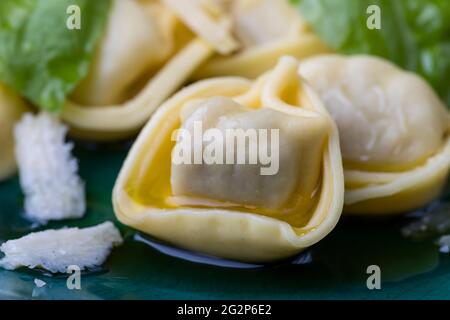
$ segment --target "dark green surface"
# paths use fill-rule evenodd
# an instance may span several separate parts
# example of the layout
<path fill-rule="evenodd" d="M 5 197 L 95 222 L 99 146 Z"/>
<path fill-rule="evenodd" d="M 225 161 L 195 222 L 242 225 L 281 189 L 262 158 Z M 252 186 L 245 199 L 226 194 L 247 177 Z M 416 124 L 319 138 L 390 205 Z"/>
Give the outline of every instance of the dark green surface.
<path fill-rule="evenodd" d="M 407 218 L 383 219 L 359 219 L 345 217 L 328 237 L 310 250 L 312 263 L 297 265 L 290 263 L 250 270 L 225 268 L 194 263 L 165 255 L 146 245 L 133 239 L 134 231 L 122 226 L 121 230 L 126 239 L 125 245 L 115 249 L 105 265 L 104 270 L 82 276 L 82 290 L 67 290 L 65 277 L 49 277 L 38 271 L 21 270 L 17 271 L 0 270 L 0 298 L 71 299 L 161 299 L 176 298 L 199 299 L 233 298 L 330 299 L 349 299 L 450 298 L 450 256 L 439 252 L 432 240 L 417 242 L 402 237 L 400 229 L 412 220 Z M 76 148 L 76 156 L 80 159 L 81 173 L 87 184 L 88 210 L 85 219 L 48 224 L 50 228 L 65 226 L 88 226 L 114 218 L 110 200 L 112 187 L 127 150 L 126 145 L 97 148 L 84 145 Z M 21 218 L 22 203 L 23 199 L 16 178 L 0 184 L 0 241 L 19 237 L 31 231 L 31 224 Z M 366 288 L 366 267 L 373 264 L 380 265 L 382 274 L 382 289 L 371 291 Z M 33 281 L 36 277 L 48 283 L 44 288 L 37 288 Z"/>

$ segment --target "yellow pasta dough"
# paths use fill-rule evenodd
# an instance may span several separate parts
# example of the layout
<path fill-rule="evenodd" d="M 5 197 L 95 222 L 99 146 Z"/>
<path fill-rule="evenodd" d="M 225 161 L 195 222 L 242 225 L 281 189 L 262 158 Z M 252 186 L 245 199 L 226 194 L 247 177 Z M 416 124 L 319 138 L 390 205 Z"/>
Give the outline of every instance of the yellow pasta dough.
<path fill-rule="evenodd" d="M 30 110 L 22 99 L 15 93 L 4 85 L 0 83 L 0 182 L 14 174 L 16 170 L 16 162 L 14 152 L 14 141 L 13 132 L 15 123 L 19 121 L 22 114 Z"/>
<path fill-rule="evenodd" d="M 417 75 L 403 71 L 392 64 L 379 58 L 367 56 L 356 56 L 322 55 L 305 60 L 300 67 L 300 72 L 312 85 L 317 91 L 339 127 L 346 180 L 345 211 L 362 214 L 381 214 L 400 213 L 423 206 L 437 196 L 446 180 L 450 165 L 450 116 L 444 105 L 426 82 Z"/>
<path fill-rule="evenodd" d="M 217 76 L 233 75 L 251 78 L 255 78 L 275 66 L 279 58 L 284 55 L 290 55 L 300 59 L 317 54 L 330 52 L 329 48 L 315 34 L 303 20 L 297 10 L 286 0 L 214 0 L 217 7 L 222 9 L 222 15 L 227 15 L 231 24 L 231 31 L 239 44 L 239 50 L 230 55 L 217 55 L 202 65 L 194 74 L 193 79 L 200 79 Z M 211 28 L 205 28 L 197 27 L 199 34 L 207 38 L 212 38 L 216 35 L 225 33 L 230 28 L 228 23 L 227 30 L 224 25 L 214 24 Z M 187 12 L 177 11 L 181 19 L 186 22 L 189 18 Z M 171 0 L 163 0 L 165 1 L 179 4 L 183 1 Z M 209 16 L 205 13 L 203 18 L 207 20 Z"/>
<path fill-rule="evenodd" d="M 88 75 L 75 90 L 63 110 L 62 119 L 70 125 L 72 134 L 85 138 L 97 140 L 111 140 L 129 136 L 137 132 L 164 100 L 190 79 L 200 79 L 225 75 L 237 75 L 254 78 L 274 67 L 281 55 L 292 55 L 299 58 L 329 51 L 319 39 L 303 22 L 298 13 L 286 0 L 195 0 L 189 1 L 167 0 L 114 0 L 106 32 L 95 55 Z"/>
<path fill-rule="evenodd" d="M 137 132 L 158 106 L 184 83 L 193 71 L 213 53 L 213 47 L 199 39 L 162 4 L 155 0 L 114 0 L 105 36 L 96 54 L 87 78 L 78 86 L 65 106 L 62 115 L 63 120 L 69 124 L 74 134 L 88 139 L 107 140 L 125 137 Z"/>
<path fill-rule="evenodd" d="M 168 0 L 161 1 L 173 10 L 175 14 L 193 30 L 204 38 L 208 42 L 215 47 L 217 51 L 224 55 L 232 53 L 239 45 L 232 33 L 233 28 L 231 19 L 226 9 L 226 0 L 192 0 L 188 1 Z"/>
<path fill-rule="evenodd" d="M 125 161 L 113 190 L 113 204 L 116 215 L 122 223 L 181 247 L 217 256 L 245 261 L 268 261 L 288 257 L 318 242 L 334 228 L 342 211 L 344 183 L 337 128 L 315 94 L 297 75 L 298 61 L 292 57 L 283 57 L 274 69 L 252 82 L 243 78 L 218 78 L 201 81 L 184 89 L 165 102 L 143 129 Z M 178 139 L 181 132 L 195 133 L 195 125 L 200 123 L 220 135 L 228 130 L 279 130 L 279 147 L 271 150 L 278 150 L 279 170 L 272 174 L 262 174 L 264 168 L 256 164 L 233 162 L 180 163 L 175 160 L 180 154 L 192 154 L 194 161 L 196 147 L 204 153 L 210 144 L 190 145 Z M 255 156 L 252 145 L 267 150 L 261 137 L 248 143 L 247 158 Z M 224 148 L 227 157 L 236 148 Z"/>

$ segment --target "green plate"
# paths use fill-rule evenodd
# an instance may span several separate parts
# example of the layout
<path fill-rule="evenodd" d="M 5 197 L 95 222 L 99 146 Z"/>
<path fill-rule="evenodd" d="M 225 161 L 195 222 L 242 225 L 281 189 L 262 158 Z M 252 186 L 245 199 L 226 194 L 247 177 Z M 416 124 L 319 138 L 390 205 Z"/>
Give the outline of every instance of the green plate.
<path fill-rule="evenodd" d="M 41 271 L 24 269 L 13 271 L 0 270 L 0 298 L 7 299 L 245 299 L 337 299 L 409 299 L 450 298 L 450 255 L 440 253 L 432 238 L 418 242 L 404 238 L 401 233 L 401 228 L 415 220 L 410 217 L 383 219 L 360 219 L 344 217 L 334 231 L 325 239 L 305 253 L 288 261 L 265 266 L 239 264 L 195 255 L 160 244 L 119 224 L 115 218 L 111 204 L 111 190 L 130 144 L 102 146 L 78 144 L 75 151 L 80 163 L 80 172 L 87 185 L 88 210 L 85 219 L 51 223 L 46 228 L 58 228 L 64 226 L 90 226 L 106 220 L 113 220 L 120 228 L 126 240 L 123 246 L 115 249 L 102 269 L 85 272 L 81 278 L 81 290 L 69 290 L 66 284 L 67 276 L 51 276 Z M 22 236 L 28 232 L 43 229 L 34 225 L 22 218 L 22 196 L 17 177 L 0 184 L 0 242 Z M 369 276 L 366 271 L 369 265 L 378 265 L 381 270 L 381 290 L 368 290 L 366 282 Z M 39 288 L 33 282 L 37 278 L 46 282 L 45 287 Z"/>

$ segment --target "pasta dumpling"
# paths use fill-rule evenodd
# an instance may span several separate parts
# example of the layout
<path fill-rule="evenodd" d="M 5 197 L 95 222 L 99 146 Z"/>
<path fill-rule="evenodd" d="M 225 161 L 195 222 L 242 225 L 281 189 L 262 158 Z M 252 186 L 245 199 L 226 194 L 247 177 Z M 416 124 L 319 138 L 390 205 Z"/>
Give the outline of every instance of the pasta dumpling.
<path fill-rule="evenodd" d="M 88 76 L 76 89 L 72 96 L 73 100 L 83 105 L 105 105 L 122 103 L 127 97 L 127 90 L 146 72 L 157 69 L 170 55 L 174 45 L 172 37 L 177 22 L 174 16 L 160 4 L 151 2 L 141 4 L 136 1 L 125 0 L 114 2 L 106 31 Z"/>
<path fill-rule="evenodd" d="M 193 79 L 200 79 L 217 76 L 234 75 L 255 78 L 274 67 L 281 56 L 290 55 L 300 58 L 331 51 L 312 31 L 304 22 L 295 8 L 286 0 L 201 0 L 191 1 L 163 0 L 175 13 L 183 21 L 210 43 L 214 44 L 220 54 L 207 61 L 194 74 Z"/>
<path fill-rule="evenodd" d="M 174 12 L 188 26 L 209 43 L 215 47 L 217 51 L 224 55 L 229 54 L 236 50 L 239 45 L 232 33 L 232 22 L 226 10 L 227 6 L 228 0 L 192 0 L 188 1 L 168 0 L 161 1 Z"/>
<path fill-rule="evenodd" d="M 282 38 L 299 36 L 299 31 L 306 31 L 306 27 L 303 22 L 298 13 L 287 1 L 259 0 L 248 0 L 240 1 L 234 0 L 230 7 L 231 15 L 233 19 L 234 31 L 237 38 L 244 48 L 250 48 L 255 46 L 262 45 L 276 41 Z"/>
<path fill-rule="evenodd" d="M 436 197 L 446 179 L 450 165 L 450 117 L 444 105 L 426 82 L 416 75 L 401 70 L 392 64 L 379 58 L 364 56 L 345 57 L 337 55 L 324 55 L 308 59 L 301 64 L 300 72 L 312 85 L 316 89 L 338 126 L 340 134 L 346 181 L 346 211 L 364 214 L 377 213 L 396 213 L 414 209 L 423 205 Z"/>
<path fill-rule="evenodd" d="M 114 0 L 104 36 L 96 52 L 87 77 L 75 89 L 62 111 L 62 119 L 70 126 L 72 135 L 95 140 L 110 140 L 123 138 L 138 132 L 155 110 L 172 94 L 187 81 L 225 75 L 237 75 L 254 78 L 274 67 L 281 55 L 291 55 L 301 58 L 329 50 L 303 22 L 296 10 L 285 0 L 192 0 L 188 1 L 168 0 Z"/>
<path fill-rule="evenodd" d="M 214 150 L 218 153 L 223 151 L 222 159 L 211 159 L 210 163 L 193 165 L 194 143 L 188 139 L 179 140 L 174 148 L 174 152 L 190 149 L 191 160 L 181 164 L 171 163 L 171 188 L 175 197 L 180 196 L 214 200 L 225 202 L 231 205 L 252 208 L 258 207 L 286 213 L 303 206 L 306 212 L 311 204 L 309 197 L 298 197 L 299 194 L 312 195 L 316 189 L 321 166 L 321 157 L 326 137 L 328 121 L 325 117 L 307 118 L 298 117 L 268 108 L 253 110 L 242 106 L 230 98 L 213 97 L 196 103 L 196 110 L 182 122 L 182 126 L 194 137 L 195 123 L 202 123 L 204 130 L 215 128 L 218 134 L 225 137 L 227 133 L 237 133 L 231 141 L 233 145 L 229 148 L 221 141 L 221 150 Z M 239 156 L 239 141 L 246 142 L 250 143 L 248 150 L 244 149 L 246 158 L 255 157 L 253 163 L 249 164 L 236 160 Z M 277 158 L 270 157 L 265 165 L 257 161 L 256 156 L 261 152 L 266 156 L 270 153 L 277 153 Z M 267 139 L 256 135 L 260 129 L 264 130 Z M 202 204 L 206 201 L 191 200 L 189 204 Z M 211 144 L 203 143 L 202 152 Z M 306 167 L 310 169 L 305 172 L 299 172 Z M 264 144 L 264 150 L 257 149 Z M 251 134 L 258 138 L 252 140 Z M 225 157 L 230 158 L 227 165 Z M 240 186 L 233 189 L 229 186 Z M 237 129 L 243 131 L 231 131 Z"/>
<path fill-rule="evenodd" d="M 158 106 L 184 83 L 195 69 L 213 53 L 213 47 L 199 39 L 165 6 L 156 0 L 114 0 L 105 34 L 98 48 L 87 77 L 77 87 L 63 110 L 62 119 L 70 125 L 73 134 L 89 139 L 106 140 L 124 137 L 137 132 Z"/>
<path fill-rule="evenodd" d="M 162 105 L 145 127 L 134 144 L 122 168 L 113 190 L 113 203 L 115 212 L 120 222 L 181 247 L 221 257 L 245 261 L 268 261 L 288 257 L 318 242 L 330 232 L 338 221 L 343 205 L 343 175 L 337 128 L 315 94 L 297 75 L 298 61 L 291 57 L 283 57 L 274 69 L 252 82 L 242 78 L 218 78 L 201 81 L 182 90 Z"/>

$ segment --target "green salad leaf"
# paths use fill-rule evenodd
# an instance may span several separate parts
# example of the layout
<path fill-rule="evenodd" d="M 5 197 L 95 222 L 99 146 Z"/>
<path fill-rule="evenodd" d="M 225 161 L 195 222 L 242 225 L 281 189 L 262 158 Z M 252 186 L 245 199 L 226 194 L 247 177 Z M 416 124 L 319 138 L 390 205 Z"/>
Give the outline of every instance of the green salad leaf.
<path fill-rule="evenodd" d="M 293 4 L 297 4 L 302 15 L 312 26 L 326 44 L 340 53 L 349 54 L 364 53 L 376 55 L 389 59 L 405 69 L 419 73 L 434 87 L 444 101 L 450 106 L 450 0 L 292 0 Z M 370 30 L 367 26 L 367 20 L 371 14 L 366 11 L 371 4 L 379 6 L 381 14 L 381 29 Z"/>
<path fill-rule="evenodd" d="M 66 97 L 87 74 L 92 56 L 103 33 L 111 6 L 111 0 L 0 0 L 0 81 L 7 84 L 40 108 L 53 112 L 62 110 Z M 67 22 L 72 13 L 66 9 L 73 5 L 80 7 L 80 29 L 68 29 Z"/>

